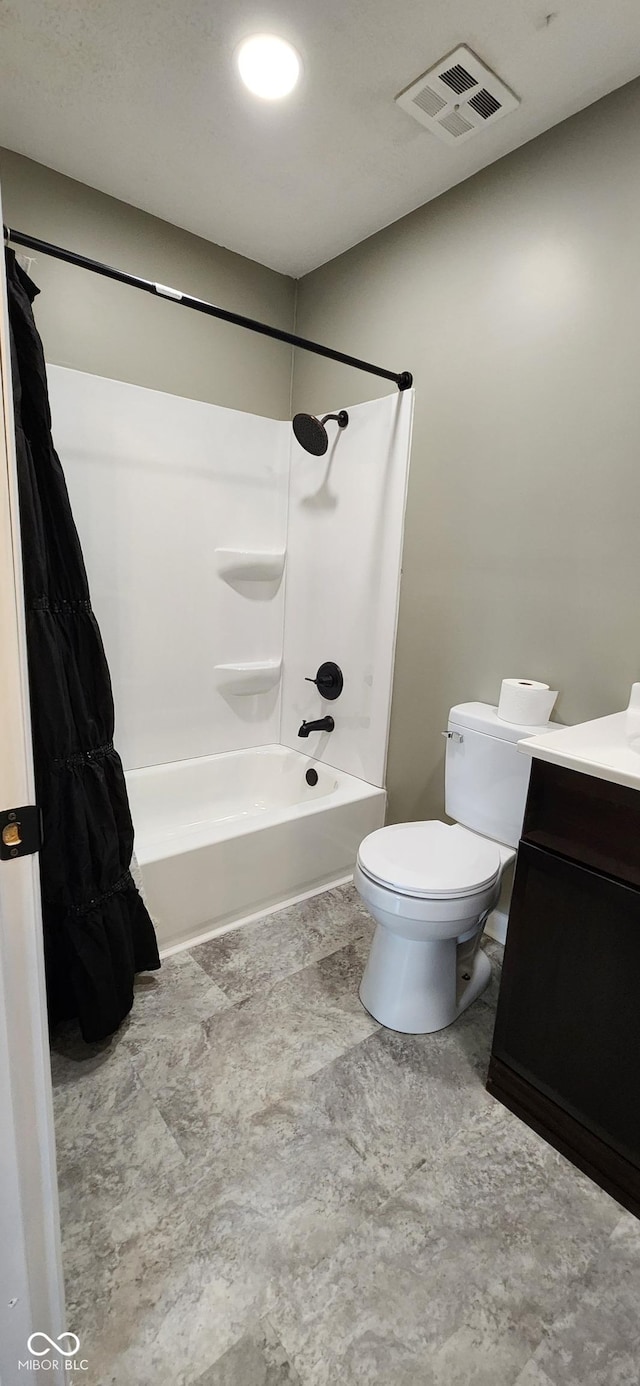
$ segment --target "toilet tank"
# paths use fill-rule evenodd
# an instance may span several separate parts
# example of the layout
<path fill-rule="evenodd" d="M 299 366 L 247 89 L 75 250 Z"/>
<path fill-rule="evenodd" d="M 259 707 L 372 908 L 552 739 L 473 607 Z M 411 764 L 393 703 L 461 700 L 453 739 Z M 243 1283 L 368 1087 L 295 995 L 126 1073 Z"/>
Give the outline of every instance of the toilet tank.
<path fill-rule="evenodd" d="M 520 839 L 532 760 L 517 749 L 517 740 L 558 728 L 558 723 L 546 723 L 541 726 L 524 726 L 507 723 L 498 718 L 496 707 L 478 702 L 460 704 L 450 710 L 445 768 L 445 812 L 458 823 L 498 842 L 515 848 Z"/>

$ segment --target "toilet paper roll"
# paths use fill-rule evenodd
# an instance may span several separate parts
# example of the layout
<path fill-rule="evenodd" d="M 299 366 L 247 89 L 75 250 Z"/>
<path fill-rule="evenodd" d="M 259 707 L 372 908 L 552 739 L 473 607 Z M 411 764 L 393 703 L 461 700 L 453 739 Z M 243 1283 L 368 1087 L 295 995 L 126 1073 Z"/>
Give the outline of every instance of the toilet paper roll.
<path fill-rule="evenodd" d="M 534 680 L 518 679 L 504 679 L 502 682 L 497 714 L 505 722 L 526 726 L 541 726 L 548 721 L 558 695 L 557 691 L 550 690 L 549 685 Z"/>

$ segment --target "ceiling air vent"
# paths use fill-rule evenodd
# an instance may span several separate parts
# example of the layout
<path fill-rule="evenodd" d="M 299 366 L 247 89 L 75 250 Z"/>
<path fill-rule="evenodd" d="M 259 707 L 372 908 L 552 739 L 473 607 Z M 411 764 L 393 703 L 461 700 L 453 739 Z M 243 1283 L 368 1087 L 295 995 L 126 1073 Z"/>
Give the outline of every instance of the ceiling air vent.
<path fill-rule="evenodd" d="M 421 124 L 447 143 L 462 143 L 518 107 L 520 99 L 465 46 L 461 46 L 430 69 L 396 98 L 397 103 Z"/>
<path fill-rule="evenodd" d="M 462 64 L 457 63 L 440 74 L 440 80 L 458 94 L 462 93 L 477 85 L 476 78 L 468 72 Z"/>
<path fill-rule="evenodd" d="M 456 111 L 452 110 L 443 117 L 440 123 L 442 128 L 456 139 L 472 131 L 474 127 Z"/>

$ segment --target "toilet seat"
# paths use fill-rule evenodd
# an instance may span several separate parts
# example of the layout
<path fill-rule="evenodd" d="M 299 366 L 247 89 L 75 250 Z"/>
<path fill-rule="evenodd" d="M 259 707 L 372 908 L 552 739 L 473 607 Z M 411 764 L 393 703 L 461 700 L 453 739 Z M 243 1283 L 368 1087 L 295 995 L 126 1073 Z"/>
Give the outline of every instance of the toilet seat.
<path fill-rule="evenodd" d="M 475 895 L 492 886 L 501 874 L 501 856 L 498 845 L 456 824 L 450 826 L 436 819 L 421 822 L 392 825 L 377 830 L 364 839 L 358 853 L 357 866 L 372 883 L 409 898 L 428 900 L 453 900 Z"/>

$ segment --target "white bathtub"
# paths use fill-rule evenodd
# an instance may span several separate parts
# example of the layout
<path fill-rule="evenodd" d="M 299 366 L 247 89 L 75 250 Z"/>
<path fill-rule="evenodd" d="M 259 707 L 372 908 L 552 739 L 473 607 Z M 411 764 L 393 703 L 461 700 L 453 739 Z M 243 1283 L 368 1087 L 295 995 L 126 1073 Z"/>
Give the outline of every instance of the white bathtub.
<path fill-rule="evenodd" d="M 344 878 L 354 867 L 358 847 L 364 836 L 384 823 L 386 792 L 283 746 L 274 745 L 129 771 L 126 776 L 135 830 L 135 849 L 151 914 L 155 920 L 161 951 L 187 945 L 215 933 L 217 929 Z M 305 778 L 308 769 L 317 771 L 318 783 L 310 787 Z"/>

